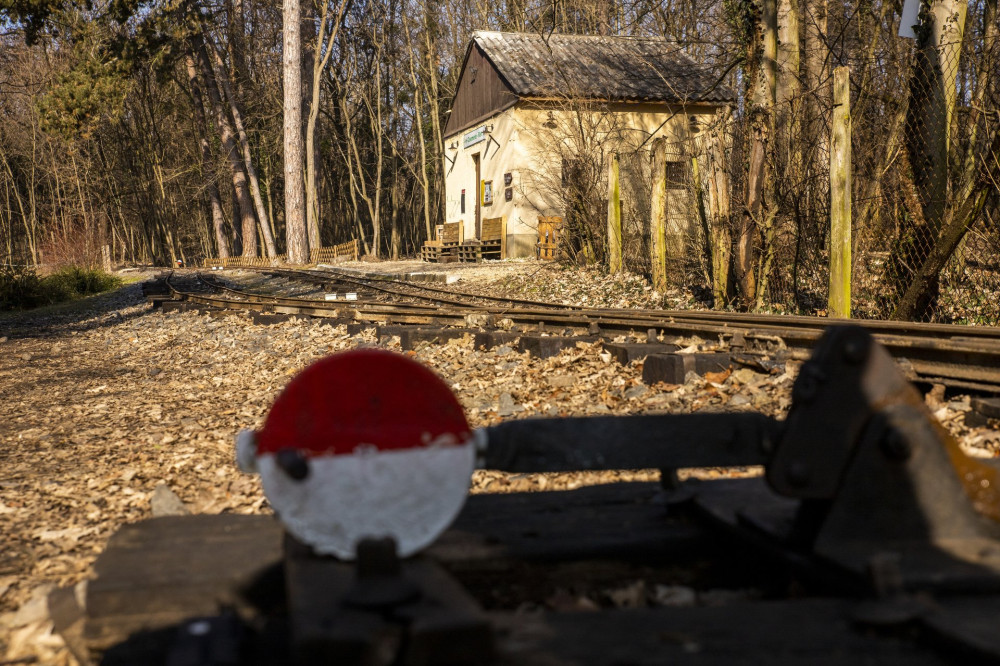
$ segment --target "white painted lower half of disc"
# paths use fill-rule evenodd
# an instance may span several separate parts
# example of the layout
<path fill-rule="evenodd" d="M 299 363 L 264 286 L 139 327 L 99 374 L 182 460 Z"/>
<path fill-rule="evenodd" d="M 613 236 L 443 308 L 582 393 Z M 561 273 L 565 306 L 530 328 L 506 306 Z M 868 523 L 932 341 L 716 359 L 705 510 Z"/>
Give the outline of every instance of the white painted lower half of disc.
<path fill-rule="evenodd" d="M 475 462 L 475 449 L 471 442 L 463 445 L 435 446 L 386 451 L 364 450 L 347 455 L 313 457 L 309 459 L 309 474 L 303 481 L 292 480 L 276 463 L 273 454 L 261 455 L 257 461 L 265 494 L 285 526 L 293 535 L 318 553 L 354 560 L 356 545 L 362 538 L 391 536 L 396 540 L 400 557 L 406 557 L 429 545 L 452 523 L 464 504 Z"/>

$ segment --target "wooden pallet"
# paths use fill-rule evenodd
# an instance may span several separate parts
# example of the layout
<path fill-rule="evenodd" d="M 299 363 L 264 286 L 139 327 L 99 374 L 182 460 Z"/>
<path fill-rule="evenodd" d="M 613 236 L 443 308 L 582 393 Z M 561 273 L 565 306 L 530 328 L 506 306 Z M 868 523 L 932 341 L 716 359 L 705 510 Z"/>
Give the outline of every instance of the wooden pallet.
<path fill-rule="evenodd" d="M 481 236 L 481 257 L 487 259 L 499 259 L 506 258 L 507 254 L 506 249 L 506 239 L 507 231 L 506 218 L 502 216 L 497 218 L 487 218 L 482 221 Z"/>
<path fill-rule="evenodd" d="M 478 241 L 469 241 L 458 246 L 458 252 L 459 262 L 478 263 L 482 261 L 483 257 L 483 245 Z"/>
<path fill-rule="evenodd" d="M 421 249 L 421 260 L 427 262 L 438 262 L 440 258 L 442 247 L 438 241 L 425 241 Z"/>
<path fill-rule="evenodd" d="M 421 249 L 421 257 L 423 261 L 443 263 L 460 261 L 458 248 L 464 240 L 464 224 L 462 220 L 438 226 L 436 230 L 437 238 L 425 242 Z"/>

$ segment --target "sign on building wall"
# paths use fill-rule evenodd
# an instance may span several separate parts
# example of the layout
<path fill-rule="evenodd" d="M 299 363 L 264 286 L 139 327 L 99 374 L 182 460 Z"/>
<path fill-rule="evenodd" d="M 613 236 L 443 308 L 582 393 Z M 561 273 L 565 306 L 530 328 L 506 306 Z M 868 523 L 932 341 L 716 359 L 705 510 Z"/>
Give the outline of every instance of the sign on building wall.
<path fill-rule="evenodd" d="M 463 140 L 463 148 L 468 148 L 481 142 L 486 139 L 486 128 L 484 126 L 464 135 Z"/>
<path fill-rule="evenodd" d="M 490 206 L 493 202 L 493 195 L 492 180 L 487 180 L 482 182 L 482 206 Z"/>

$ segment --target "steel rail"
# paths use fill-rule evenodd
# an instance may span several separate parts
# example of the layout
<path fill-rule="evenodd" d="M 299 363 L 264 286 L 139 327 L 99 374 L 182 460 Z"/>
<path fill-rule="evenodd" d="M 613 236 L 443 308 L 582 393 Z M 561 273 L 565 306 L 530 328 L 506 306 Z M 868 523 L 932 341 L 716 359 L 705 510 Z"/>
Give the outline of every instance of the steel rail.
<path fill-rule="evenodd" d="M 398 295 L 404 294 L 463 307 L 472 307 L 468 300 L 475 299 L 529 306 L 526 310 L 519 308 L 511 311 L 531 311 L 532 307 L 580 312 L 592 317 L 633 318 L 637 320 L 668 317 L 678 320 L 715 322 L 738 327 L 753 326 L 771 329 L 788 328 L 811 328 L 821 331 L 838 321 L 823 317 L 800 315 L 780 315 L 698 310 L 624 309 L 578 306 L 472 293 L 458 290 L 447 289 L 384 277 L 373 279 L 362 278 L 333 269 L 312 270 L 290 269 L 261 269 L 288 275 L 294 279 L 296 275 L 311 279 L 335 276 L 338 280 Z M 1000 327 L 878 320 L 856 319 L 850 323 L 859 325 L 874 333 L 953 339 L 992 340 L 1000 342 Z M 421 290 L 446 296 L 439 298 L 432 296 L 420 296 L 408 291 L 386 287 L 385 282 L 412 290 Z"/>
<path fill-rule="evenodd" d="M 735 325 L 717 318 L 699 320 L 675 317 L 673 312 L 652 316 L 656 311 L 638 311 L 627 317 L 621 317 L 617 311 L 581 310 L 508 309 L 469 304 L 464 307 L 447 308 L 416 304 L 350 301 L 329 302 L 303 298 L 262 296 L 228 288 L 224 288 L 245 301 L 180 291 L 168 281 L 172 292 L 191 301 L 214 307 L 234 309 L 262 309 L 273 312 L 337 318 L 365 323 L 465 326 L 483 316 L 492 317 L 495 325 L 497 316 L 509 319 L 515 325 L 540 327 L 543 323 L 546 330 L 565 329 L 575 333 L 591 332 L 595 327 L 604 334 L 620 334 L 653 329 L 670 335 L 718 340 L 732 344 L 741 338 L 748 353 L 774 352 L 776 346 L 792 348 L 787 353 L 790 358 L 805 358 L 821 337 L 823 328 L 803 327 L 770 319 L 762 326 Z M 873 332 L 874 337 L 908 368 L 912 378 L 957 383 L 965 387 L 996 391 L 1000 390 L 1000 342 L 989 339 L 951 339 Z"/>

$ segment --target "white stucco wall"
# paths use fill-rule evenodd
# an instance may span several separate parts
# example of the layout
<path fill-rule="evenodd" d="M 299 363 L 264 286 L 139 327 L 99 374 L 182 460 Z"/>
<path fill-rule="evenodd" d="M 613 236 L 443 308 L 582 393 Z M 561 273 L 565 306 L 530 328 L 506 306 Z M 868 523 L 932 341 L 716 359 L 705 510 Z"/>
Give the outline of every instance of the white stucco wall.
<path fill-rule="evenodd" d="M 479 195 L 473 155 L 480 155 L 480 180 L 493 182 L 493 204 L 481 208 L 482 219 L 507 216 L 508 256 L 531 256 L 539 216 L 563 216 L 561 196 L 562 154 L 648 150 L 653 137 L 664 136 L 668 141 L 668 152 L 679 156 L 692 150 L 690 120 L 693 115 L 704 128 L 715 114 L 715 107 L 672 108 L 651 104 L 613 104 L 573 109 L 564 103 L 522 103 L 445 140 L 446 222 L 464 221 L 465 239 L 475 238 L 475 197 Z M 474 137 L 481 128 L 487 129 L 483 140 L 465 148 L 464 137 Z M 505 201 L 505 173 L 511 173 L 512 201 Z M 464 188 L 466 195 L 465 213 L 461 209 L 461 193 Z"/>

